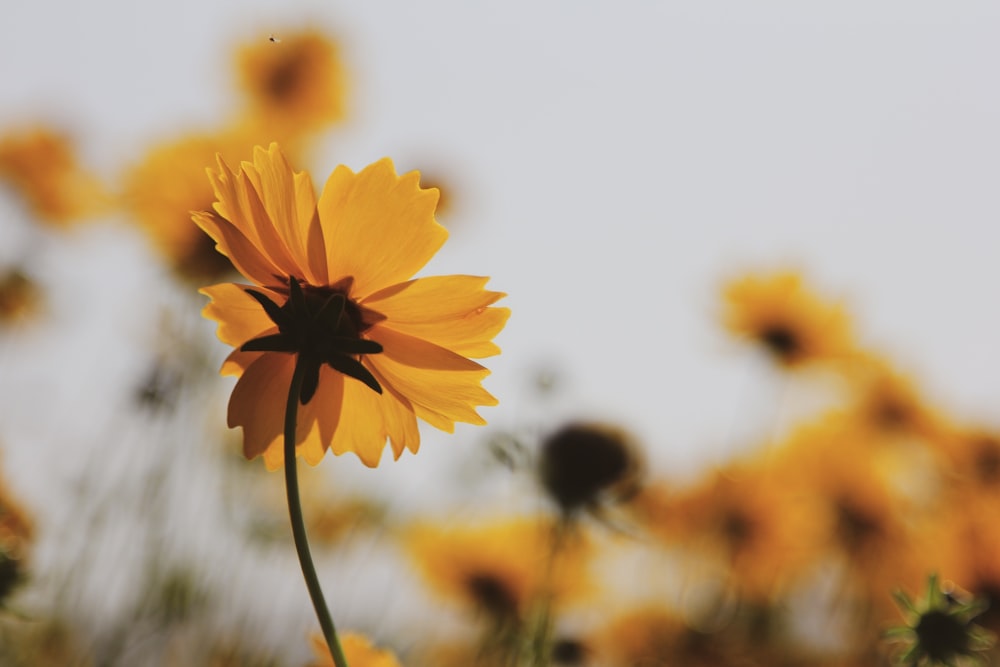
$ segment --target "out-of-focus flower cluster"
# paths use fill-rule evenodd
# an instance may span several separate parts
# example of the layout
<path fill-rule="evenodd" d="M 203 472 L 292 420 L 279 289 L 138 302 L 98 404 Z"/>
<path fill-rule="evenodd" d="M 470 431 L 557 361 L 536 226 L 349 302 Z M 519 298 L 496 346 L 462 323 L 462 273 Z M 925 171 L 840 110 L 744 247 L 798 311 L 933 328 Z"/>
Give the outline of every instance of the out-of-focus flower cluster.
<path fill-rule="evenodd" d="M 637 442 L 625 427 L 591 420 L 525 426 L 525 432 L 497 433 L 481 451 L 494 454 L 484 478 L 511 480 L 512 492 L 485 509 L 472 488 L 466 501 L 479 510 L 422 516 L 400 510 L 407 499 L 353 488 L 312 470 L 302 483 L 310 535 L 325 573 L 353 557 L 354 579 L 340 579 L 328 597 L 347 620 L 344 647 L 352 667 L 562 665 L 628 667 L 660 665 L 861 666 L 974 662 L 988 656 L 1000 616 L 1000 431 L 997 424 L 966 423 L 952 416 L 890 358 L 861 344 L 846 308 L 813 292 L 800 273 L 784 272 L 739 276 L 723 289 L 720 323 L 734 336 L 758 348 L 792 392 L 822 396 L 822 407 L 745 445 L 742 456 L 693 480 L 676 480 L 651 467 L 653 444 Z M 148 354 L 155 360 L 128 407 L 127 422 L 101 441 L 107 460 L 127 459 L 137 441 L 168 442 L 184 454 L 159 457 L 113 478 L 109 466 L 85 469 L 74 481 L 81 489 L 104 488 L 98 503 L 82 493 L 71 522 L 36 526 L 31 509 L 0 488 L 0 665 L 74 665 L 296 666 L 333 664 L 323 644 L 308 646 L 314 629 L 306 600 L 283 593 L 301 589 L 295 564 L 274 554 L 289 541 L 280 479 L 236 458 L 237 445 L 220 429 L 211 363 L 217 344 L 168 307 L 163 336 Z M 23 205 L 26 220 L 60 227 L 114 213 L 143 230 L 180 290 L 227 276 L 233 268 L 189 217 L 191 211 L 211 210 L 214 194 L 205 173 L 220 153 L 230 165 L 252 158 L 252 147 L 280 140 L 293 163 L 305 159 L 313 138 L 346 117 L 345 75 L 335 42 L 313 30 L 250 41 L 234 57 L 242 96 L 229 122 L 155 143 L 129 161 L 117 183 L 107 184 L 84 167 L 61 129 L 39 126 L 0 133 L 0 177 Z M 44 314 L 45 295 L 28 259 L 0 269 L 0 331 L 15 354 L 24 340 L 5 336 L 15 325 Z M 116 606 L 102 614 L 92 611 L 117 567 L 99 547 L 117 524 L 129 531 L 115 557 L 135 560 L 132 589 L 115 587 Z M 42 569 L 33 565 L 34 542 L 69 546 Z M 202 533 L 196 556 L 170 549 L 184 530 Z M 170 514 L 195 488 L 213 490 L 188 515 Z M 213 540 L 223 545 L 230 589 L 212 569 Z M 427 486 L 461 488 L 458 477 L 427 480 Z M 283 601 L 303 614 L 277 612 Z"/>

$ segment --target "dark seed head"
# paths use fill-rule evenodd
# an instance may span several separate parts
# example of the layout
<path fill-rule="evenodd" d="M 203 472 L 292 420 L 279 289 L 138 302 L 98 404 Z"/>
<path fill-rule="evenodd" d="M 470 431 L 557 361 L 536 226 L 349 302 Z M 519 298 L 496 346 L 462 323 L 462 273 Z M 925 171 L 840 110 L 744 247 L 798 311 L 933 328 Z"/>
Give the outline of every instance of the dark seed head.
<path fill-rule="evenodd" d="M 580 424 L 571 424 L 558 431 L 545 440 L 542 447 L 540 465 L 540 475 L 543 486 L 564 512 L 568 513 L 584 508 L 596 506 L 603 494 L 614 491 L 621 497 L 636 491 L 639 464 L 635 451 L 629 446 L 624 435 L 602 427 Z"/>
<path fill-rule="evenodd" d="M 950 664 L 951 658 L 969 653 L 969 638 L 966 625 L 953 615 L 941 610 L 931 610 L 924 613 L 920 618 L 915 628 L 919 645 L 924 651 L 935 663 Z"/>
<path fill-rule="evenodd" d="M 773 355 L 783 360 L 787 360 L 796 356 L 801 350 L 802 345 L 800 340 L 790 328 L 782 324 L 772 324 L 764 329 L 760 334 L 760 339 Z"/>
<path fill-rule="evenodd" d="M 578 640 L 569 638 L 564 638 L 555 641 L 552 648 L 552 663 L 559 665 L 584 665 L 587 652 L 585 645 Z"/>
<path fill-rule="evenodd" d="M 467 590 L 478 607 L 484 610 L 493 616 L 500 618 L 504 618 L 516 616 L 518 609 L 518 601 L 516 595 L 498 578 L 490 574 L 481 573 L 469 576 L 466 581 Z"/>

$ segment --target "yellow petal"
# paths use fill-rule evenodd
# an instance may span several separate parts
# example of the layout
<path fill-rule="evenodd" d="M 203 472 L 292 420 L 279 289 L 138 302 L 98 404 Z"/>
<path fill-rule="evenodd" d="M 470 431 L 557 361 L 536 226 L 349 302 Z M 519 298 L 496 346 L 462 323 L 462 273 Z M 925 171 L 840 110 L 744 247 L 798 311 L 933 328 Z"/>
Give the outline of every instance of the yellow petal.
<path fill-rule="evenodd" d="M 421 278 L 385 288 L 365 299 L 364 304 L 386 317 L 383 326 L 408 335 L 426 340 L 463 356 L 478 358 L 499 354 L 499 348 L 491 341 L 503 328 L 509 316 L 509 309 L 488 307 L 506 294 L 484 290 L 488 278 L 462 275 Z"/>
<path fill-rule="evenodd" d="M 277 329 L 260 304 L 245 292 L 246 286 L 230 283 L 224 283 L 202 288 L 198 291 L 212 299 L 201 312 L 205 317 L 218 322 L 217 335 L 222 342 L 238 348 L 247 341 L 265 334 L 274 333 Z M 281 304 L 285 297 L 265 288 L 255 286 L 254 289 L 266 295 L 276 303 Z"/>
<path fill-rule="evenodd" d="M 243 352 L 236 348 L 227 358 L 223 363 L 219 373 L 224 376 L 233 376 L 240 377 L 246 369 L 264 353 L 260 352 Z"/>
<path fill-rule="evenodd" d="M 289 252 L 298 270 L 297 277 L 313 285 L 324 285 L 327 280 L 323 235 L 316 212 L 316 202 L 311 182 L 304 174 L 295 174 L 275 142 L 266 150 L 257 146 L 254 151 L 253 164 L 244 164 L 243 170 L 260 199 L 266 216 Z"/>
<path fill-rule="evenodd" d="M 417 171 L 398 177 L 390 160 L 386 158 L 367 167 L 356 174 L 344 166 L 337 167 L 327 181 L 319 200 L 318 209 L 325 233 L 329 280 L 332 284 L 346 277 L 354 277 L 353 292 L 356 298 L 362 298 L 384 287 L 407 280 L 423 267 L 444 243 L 448 232 L 434 220 L 434 211 L 438 197 L 437 189 L 420 189 Z"/>
<path fill-rule="evenodd" d="M 217 159 L 219 172 L 208 171 L 217 200 L 214 206 L 216 212 L 240 231 L 254 246 L 259 254 L 263 255 L 279 270 L 273 273 L 283 276 L 302 274 L 301 269 L 293 258 L 285 242 L 278 233 L 261 200 L 260 195 L 248 173 L 254 171 L 254 165 L 248 162 L 243 162 L 238 172 L 231 170 L 219 155 Z"/>
<path fill-rule="evenodd" d="M 488 277 L 464 275 L 449 275 L 420 278 L 389 286 L 363 299 L 364 304 L 382 313 L 395 322 L 421 323 L 460 318 L 492 304 L 506 295 L 500 292 L 487 291 L 483 288 L 488 281 Z"/>
<path fill-rule="evenodd" d="M 192 212 L 192 220 L 215 241 L 217 251 L 229 258 L 232 263 L 241 274 L 259 285 L 276 284 L 278 276 L 282 271 L 272 262 L 268 256 L 260 252 L 255 242 L 246 236 L 241 230 L 213 211 L 214 212 Z"/>
<path fill-rule="evenodd" d="M 316 393 L 308 404 L 298 406 L 296 430 L 296 455 L 303 457 L 308 464 L 315 466 L 322 460 L 330 444 L 340 419 L 343 403 L 343 387 L 345 380 L 343 375 L 325 366 L 320 369 L 320 378 Z M 265 465 L 270 470 L 276 470 L 284 465 L 284 455 L 283 440 L 279 440 L 271 444 L 263 453 Z"/>
<path fill-rule="evenodd" d="M 481 405 L 496 405 L 496 399 L 481 387 L 480 383 L 489 374 L 489 370 L 472 361 L 431 343 L 377 325 L 367 332 L 370 337 L 383 345 L 383 353 L 366 357 L 366 362 L 376 369 L 391 387 L 410 402 L 419 416 L 424 408 L 432 414 L 428 422 L 440 428 L 443 422 L 463 422 L 477 424 L 486 424 L 474 407 Z"/>
<path fill-rule="evenodd" d="M 418 451 L 420 443 L 420 436 L 413 405 L 392 386 L 371 364 L 366 364 L 383 388 L 380 404 L 385 428 L 393 453 L 394 459 L 399 459 L 404 449 L 409 449 L 413 454 Z"/>
<path fill-rule="evenodd" d="M 386 443 L 387 433 L 382 412 L 380 395 L 362 383 L 352 378 L 345 378 L 343 385 L 343 407 L 329 448 L 338 455 L 348 452 L 354 452 L 364 464 L 370 467 L 377 467 Z"/>
<path fill-rule="evenodd" d="M 280 448 L 284 419 L 284 409 L 295 359 L 292 354 L 264 353 L 244 371 L 233 390 L 228 407 L 228 425 L 232 428 L 241 425 L 244 433 L 244 453 L 247 459 L 253 459 L 275 444 Z"/>

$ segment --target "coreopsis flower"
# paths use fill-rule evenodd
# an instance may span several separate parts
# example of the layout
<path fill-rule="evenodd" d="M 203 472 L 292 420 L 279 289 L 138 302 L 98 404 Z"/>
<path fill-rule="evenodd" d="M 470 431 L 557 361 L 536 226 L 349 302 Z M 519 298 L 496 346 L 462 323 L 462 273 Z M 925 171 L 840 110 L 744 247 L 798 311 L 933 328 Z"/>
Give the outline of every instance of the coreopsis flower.
<path fill-rule="evenodd" d="M 209 280 L 217 280 L 234 273 L 232 263 L 216 251 L 214 240 L 191 222 L 191 211 L 210 209 L 214 200 L 212 185 L 205 177 L 205 170 L 215 164 L 216 156 L 220 154 L 227 160 L 237 161 L 250 157 L 255 143 L 249 130 L 233 129 L 217 133 L 195 133 L 153 147 L 140 162 L 129 169 L 124 176 L 123 202 L 131 217 L 145 233 L 155 249 L 181 277 L 200 283 Z"/>
<path fill-rule="evenodd" d="M 552 527 L 540 521 L 529 519 L 513 519 L 494 523 L 481 523 L 469 526 L 444 526 L 422 525 L 413 527 L 405 537 L 405 544 L 418 570 L 432 590 L 471 611 L 482 613 L 500 625 L 522 622 L 540 594 L 547 592 L 555 603 L 565 602 L 586 592 L 588 587 L 585 571 L 588 548 L 575 538 L 555 555 L 551 547 Z M 546 572 L 551 572 L 551 580 L 546 580 Z"/>
<path fill-rule="evenodd" d="M 221 372 L 239 377 L 229 402 L 228 425 L 243 427 L 246 458 L 262 455 L 270 470 L 281 466 L 285 399 L 297 363 L 304 372 L 297 423 L 296 451 L 314 466 L 329 448 L 336 454 L 352 451 L 368 466 L 377 466 L 387 439 L 397 459 L 406 448 L 416 453 L 420 440 L 416 417 L 450 433 L 456 422 L 485 424 L 475 407 L 495 405 L 497 400 L 480 385 L 490 371 L 472 360 L 500 353 L 492 339 L 503 328 L 510 311 L 491 306 L 505 294 L 484 290 L 487 278 L 464 275 L 412 278 L 444 243 L 448 232 L 433 219 L 437 191 L 421 189 L 417 171 L 398 177 L 391 161 L 385 158 L 356 173 L 342 165 L 333 171 L 317 201 L 309 174 L 294 173 L 276 143 L 268 149 L 256 148 L 253 159 L 234 171 L 221 158 L 219 171 L 210 173 L 217 200 L 214 211 L 194 213 L 194 219 L 217 243 L 217 247 L 253 285 L 226 283 L 202 289 L 212 300 L 203 313 L 218 322 L 219 339 L 237 348 L 226 361 Z"/>
<path fill-rule="evenodd" d="M 917 530 L 920 505 L 893 483 L 895 468 L 879 466 L 864 435 L 849 422 L 835 417 L 804 426 L 793 434 L 773 464 L 781 470 L 780 476 L 790 502 L 806 514 L 811 529 L 806 540 L 815 551 L 815 557 L 841 563 L 849 577 L 847 584 L 864 596 L 877 612 L 891 611 L 889 592 L 894 588 L 913 585 L 923 577 L 927 559 L 934 556 Z"/>
<path fill-rule="evenodd" d="M 946 430 L 944 420 L 922 396 L 914 382 L 896 370 L 886 361 L 864 354 L 857 357 L 856 362 L 847 367 L 846 375 L 854 392 L 852 410 L 861 425 L 877 435 L 921 439 L 927 444 L 936 446 Z"/>
<path fill-rule="evenodd" d="M 539 476 L 543 488 L 565 514 L 569 515 L 579 510 L 599 511 L 602 501 L 626 500 L 637 492 L 642 468 L 637 449 L 625 431 L 605 425 L 597 424 L 570 423 L 547 437 L 542 443 L 539 465 Z"/>
<path fill-rule="evenodd" d="M 401 667 L 395 655 L 389 650 L 376 648 L 365 636 L 355 633 L 345 633 L 340 639 L 345 658 L 351 667 Z M 311 641 L 313 650 L 318 662 L 311 663 L 308 667 L 334 667 L 334 661 L 326 642 L 322 637 L 314 636 Z"/>
<path fill-rule="evenodd" d="M 716 470 L 694 485 L 668 493 L 659 485 L 650 486 L 635 502 L 641 521 L 652 534 L 668 545 L 682 545 L 699 562 L 717 562 L 729 572 L 731 586 L 742 595 L 754 599 L 766 599 L 811 563 L 810 541 L 812 532 L 811 517 L 790 495 L 788 485 L 769 468 L 759 465 L 734 465 L 726 469 Z"/>
<path fill-rule="evenodd" d="M 906 625 L 891 629 L 887 634 L 889 638 L 903 642 L 905 650 L 898 658 L 898 664 L 916 667 L 961 667 L 965 665 L 988 665 L 986 654 L 995 641 L 994 636 L 973 622 L 986 606 L 983 600 L 973 598 L 961 591 L 943 591 L 935 574 L 928 578 L 927 590 L 921 599 L 914 601 L 904 591 L 896 591 L 895 596 L 898 604 L 906 619 Z"/>
<path fill-rule="evenodd" d="M 731 333 L 758 343 L 781 366 L 791 368 L 810 362 L 842 359 L 854 352 L 854 344 L 848 317 L 841 305 L 827 302 L 809 289 L 799 274 L 792 272 L 780 272 L 767 275 L 749 275 L 729 282 L 724 289 L 723 323 Z"/>
<path fill-rule="evenodd" d="M 315 131 L 344 117 L 345 73 L 341 64 L 336 43 L 317 30 L 304 30 L 294 32 L 285 32 L 269 38 L 262 36 L 240 48 L 236 54 L 237 72 L 240 85 L 249 102 L 251 122 L 267 130 L 271 136 L 287 142 L 294 142 L 305 132 Z"/>
<path fill-rule="evenodd" d="M 32 213 L 44 222 L 62 225 L 99 214 L 107 209 L 110 200 L 104 187 L 97 177 L 85 170 L 80 164 L 69 136 L 52 128 L 40 126 L 32 128 L 9 131 L 0 138 L 0 180 L 5 180 L 22 195 Z"/>

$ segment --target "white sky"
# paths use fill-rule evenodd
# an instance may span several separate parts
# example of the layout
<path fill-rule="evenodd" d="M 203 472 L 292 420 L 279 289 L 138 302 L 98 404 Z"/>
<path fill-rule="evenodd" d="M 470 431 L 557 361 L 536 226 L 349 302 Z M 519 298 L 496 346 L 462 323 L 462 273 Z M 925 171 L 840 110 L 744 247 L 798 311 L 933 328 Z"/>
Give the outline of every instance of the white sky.
<path fill-rule="evenodd" d="M 725 451 L 734 423 L 769 403 L 747 395 L 761 369 L 718 331 L 715 309 L 720 281 L 748 267 L 802 266 L 826 292 L 847 301 L 867 342 L 894 355 L 932 394 L 963 415 L 1000 425 L 1000 290 L 998 178 L 1000 174 L 999 6 L 991 2 L 500 2 L 213 2 L 130 3 L 119 0 L 8 3 L 0 49 L 0 122 L 17 122 L 38 113 L 77 130 L 87 158 L 114 175 L 165 132 L 219 126 L 232 108 L 229 60 L 232 46 L 252 36 L 317 23 L 340 37 L 352 77 L 351 122 L 331 132 L 312 171 L 319 180 L 340 161 L 357 168 L 388 154 L 403 168 L 429 167 L 449 176 L 459 189 L 451 241 L 427 271 L 489 274 L 513 311 L 489 384 L 502 406 L 483 412 L 492 423 L 508 426 L 533 416 L 528 373 L 542 365 L 564 370 L 569 386 L 556 412 L 621 419 L 671 461 Z M 128 240 L 115 250 L 85 237 L 80 246 L 107 257 L 79 257 L 52 268 L 88 291 L 143 265 Z"/>

